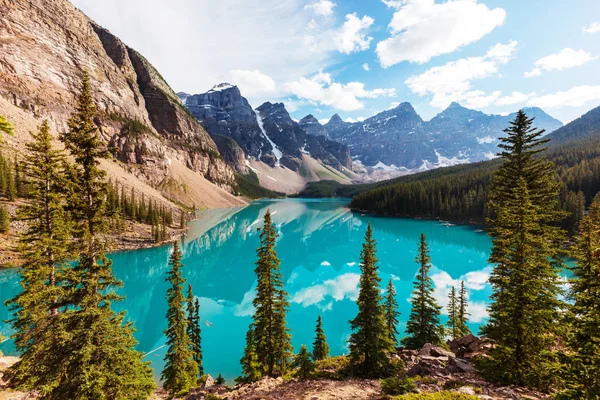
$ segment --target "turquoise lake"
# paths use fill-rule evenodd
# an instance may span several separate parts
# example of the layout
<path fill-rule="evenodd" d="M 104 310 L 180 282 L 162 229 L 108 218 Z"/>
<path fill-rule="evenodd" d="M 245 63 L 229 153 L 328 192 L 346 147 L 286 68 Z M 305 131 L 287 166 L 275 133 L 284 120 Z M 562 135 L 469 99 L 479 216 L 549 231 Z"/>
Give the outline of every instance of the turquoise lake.
<path fill-rule="evenodd" d="M 452 225 L 441 221 L 382 218 L 353 213 L 347 208 L 348 200 L 320 200 L 286 199 L 257 201 L 244 208 L 202 211 L 199 221 L 194 221 L 182 243 L 184 275 L 192 285 L 201 305 L 202 337 L 205 371 L 215 376 L 220 373 L 229 380 L 240 374 L 239 360 L 243 353 L 245 333 L 251 320 L 253 292 L 255 285 L 254 267 L 255 251 L 259 244 L 259 231 L 264 213 L 270 209 L 279 234 L 278 249 L 286 289 L 290 296 L 291 307 L 287 316 L 295 349 L 304 344 L 311 348 L 317 315 L 322 314 L 324 328 L 333 356 L 347 353 L 346 342 L 350 333 L 348 321 L 355 316 L 357 309 L 355 304 L 359 274 L 359 255 L 367 223 L 372 223 L 377 246 L 382 287 L 392 278 L 397 289 L 401 315 L 400 332 L 410 311 L 409 299 L 418 265 L 414 262 L 419 235 L 425 232 L 430 246 L 436 297 L 441 305 L 446 305 L 450 287 L 464 280 L 469 290 L 470 325 L 475 332 L 486 319 L 486 303 L 491 290 L 487 280 L 491 269 L 487 261 L 492 243 L 485 233 L 473 227 Z M 127 298 L 114 306 L 119 310 L 127 310 L 127 317 L 135 323 L 139 350 L 146 353 L 158 377 L 163 364 L 166 321 L 166 276 L 170 246 L 111 254 L 116 276 L 125 283 L 119 293 Z M 10 318 L 3 302 L 19 292 L 17 270 L 0 271 L 0 321 Z M 6 354 L 12 354 L 14 350 L 10 341 L 5 341 L 0 348 Z M 0 332 L 5 336 L 10 334 L 8 326 L 0 322 Z"/>

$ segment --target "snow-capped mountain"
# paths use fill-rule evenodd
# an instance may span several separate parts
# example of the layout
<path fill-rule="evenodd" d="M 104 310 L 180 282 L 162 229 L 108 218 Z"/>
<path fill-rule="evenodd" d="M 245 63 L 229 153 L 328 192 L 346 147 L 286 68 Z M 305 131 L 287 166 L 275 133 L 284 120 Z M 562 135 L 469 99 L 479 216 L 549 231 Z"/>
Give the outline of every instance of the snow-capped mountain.
<path fill-rule="evenodd" d="M 514 118 L 514 113 L 507 116 L 490 115 L 463 107 L 454 102 L 446 109 L 429 121 L 423 121 L 409 103 L 402 103 L 393 109 L 387 110 L 361 122 L 349 123 L 345 122 L 336 114 L 324 125 L 329 137 L 348 145 L 356 164 L 372 167 L 376 169 L 395 170 L 401 172 L 430 169 L 438 167 L 485 160 L 495 157 L 498 150 L 497 146 L 504 130 Z M 561 127 L 562 123 L 547 114 L 539 108 L 524 108 L 527 115 L 535 118 L 535 125 L 549 133 Z"/>

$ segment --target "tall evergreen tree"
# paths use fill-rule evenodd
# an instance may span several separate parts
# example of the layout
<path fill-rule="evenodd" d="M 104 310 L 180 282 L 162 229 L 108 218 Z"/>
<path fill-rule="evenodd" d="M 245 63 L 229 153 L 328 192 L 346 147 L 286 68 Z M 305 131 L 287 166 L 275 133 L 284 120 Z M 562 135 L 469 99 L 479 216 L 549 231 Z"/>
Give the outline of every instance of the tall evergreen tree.
<path fill-rule="evenodd" d="M 459 322 L 459 299 L 457 298 L 456 291 L 455 287 L 453 286 L 450 291 L 449 296 L 447 309 L 448 313 L 448 317 L 447 326 L 452 340 L 456 340 L 461 337 L 459 327 L 458 328 Z"/>
<path fill-rule="evenodd" d="M 188 335 L 188 321 L 186 317 L 184 307 L 185 297 L 183 291 L 185 280 L 182 276 L 181 254 L 178 242 L 175 242 L 170 259 L 171 268 L 166 279 L 171 285 L 167 291 L 168 310 L 166 315 L 168 322 L 168 327 L 165 332 L 167 339 L 167 351 L 165 357 L 165 365 L 162 372 L 163 387 L 174 395 L 184 394 L 196 384 L 198 373 L 198 366 L 194 360 L 194 354 L 192 350 L 192 344 Z"/>
<path fill-rule="evenodd" d="M 489 378 L 508 384 L 526 385 L 545 389 L 560 377 L 553 372 L 556 367 L 556 354 L 552 349 L 559 333 L 562 304 L 557 298 L 561 291 L 559 272 L 563 266 L 560 247 L 564 239 L 563 231 L 557 226 L 564 216 L 563 212 L 558 211 L 558 197 L 560 186 L 556 179 L 554 165 L 541 156 L 543 145 L 549 140 L 541 138 L 544 132 L 533 127 L 533 119 L 529 119 L 523 111 L 519 111 L 514 120 L 506 130 L 500 145 L 503 163 L 494 174 L 489 196 L 489 207 L 491 215 L 488 221 L 493 244 L 490 261 L 494 266 L 490 279 L 493 291 L 489 308 L 490 319 L 482 331 L 497 342 L 484 371 Z"/>
<path fill-rule="evenodd" d="M 4 116 L 0 115 L 0 132 L 3 132 L 9 135 L 14 135 L 14 130 L 12 126 L 6 119 Z M 0 142 L 2 141 L 2 137 L 0 135 Z"/>
<path fill-rule="evenodd" d="M 360 256 L 361 275 L 359 283 L 359 295 L 357 300 L 358 312 L 357 316 L 350 322 L 352 331 L 349 342 L 351 364 L 355 372 L 359 376 L 367 378 L 375 378 L 388 375 L 391 371 L 388 353 L 393 351 L 393 344 L 390 339 L 386 323 L 380 290 L 380 279 L 378 273 L 376 250 L 376 242 L 372 235 L 372 228 L 369 223 L 365 235 L 365 239 Z"/>
<path fill-rule="evenodd" d="M 470 315 L 468 312 L 468 294 L 465 286 L 465 282 L 461 280 L 461 285 L 460 290 L 458 296 L 458 300 L 457 327 L 458 333 L 461 338 L 472 333 L 467 324 Z"/>
<path fill-rule="evenodd" d="M 325 334 L 323 330 L 322 321 L 321 315 L 319 315 L 317 321 L 315 333 L 315 339 L 313 343 L 313 350 L 312 355 L 314 361 L 318 361 L 329 357 L 330 350 L 326 338 Z"/>
<path fill-rule="evenodd" d="M 418 254 L 415 260 L 419 265 L 419 270 L 416 276 L 415 287 L 412 293 L 411 302 L 412 306 L 410 315 L 406 327 L 407 337 L 401 340 L 405 346 L 411 349 L 418 349 L 427 343 L 438 344 L 442 343 L 444 333 L 444 329 L 440 322 L 440 312 L 441 308 L 437 303 L 433 295 L 434 288 L 433 283 L 429 275 L 431 264 L 429 253 L 429 248 L 424 234 L 421 234 L 418 249 Z"/>
<path fill-rule="evenodd" d="M 259 359 L 255 349 L 254 328 L 253 322 L 249 327 L 246 334 L 246 341 L 244 355 L 240 361 L 242 368 L 243 377 L 238 378 L 238 381 L 243 382 L 254 382 L 260 380 L 263 375 L 263 368 L 259 361 Z"/>
<path fill-rule="evenodd" d="M 60 340 L 53 352 L 61 358 L 56 363 L 58 382 L 48 398 L 53 399 L 78 398 L 95 399 L 116 398 L 144 398 L 155 388 L 150 364 L 142 361 L 142 354 L 135 350 L 136 342 L 133 337 L 134 325 L 125 322 L 125 313 L 116 313 L 111 309 L 112 303 L 122 298 L 113 290 L 123 285 L 113 274 L 110 262 L 106 256 L 108 244 L 104 238 L 108 228 L 108 217 L 106 209 L 106 173 L 99 168 L 100 159 L 106 156 L 94 122 L 96 110 L 92 97 L 89 76 L 85 72 L 77 104 L 77 109 L 68 122 L 69 130 L 60 137 L 76 162 L 68 170 L 69 184 L 65 188 L 69 197 L 69 210 L 74 222 L 74 243 L 78 257 L 77 263 L 65 272 L 65 288 L 69 297 L 69 307 L 57 316 L 62 329 L 57 328 L 56 335 Z"/>
<path fill-rule="evenodd" d="M 390 279 L 387 286 L 386 291 L 384 307 L 385 318 L 386 322 L 387 330 L 388 335 L 394 346 L 397 344 L 397 340 L 398 330 L 397 331 L 398 317 L 400 316 L 400 312 L 396 310 L 398 310 L 398 304 L 396 298 L 396 291 L 392 279 Z"/>
<path fill-rule="evenodd" d="M 7 303 L 13 314 L 13 318 L 10 322 L 15 332 L 12 337 L 21 356 L 19 361 L 10 370 L 11 382 L 15 387 L 25 390 L 37 390 L 43 395 L 51 392 L 57 382 L 55 359 L 52 353 L 57 342 L 57 317 L 60 307 L 66 304 L 63 280 L 68 260 L 73 257 L 70 245 L 70 220 L 65 208 L 64 188 L 65 184 L 65 165 L 66 159 L 60 150 L 53 148 L 48 122 L 44 121 L 36 133 L 31 133 L 32 141 L 26 144 L 26 153 L 24 161 L 24 172 L 31 188 L 29 201 L 18 207 L 18 219 L 26 223 L 27 229 L 21 236 L 19 250 L 25 261 L 19 272 L 21 281 L 22 292 Z"/>
<path fill-rule="evenodd" d="M 570 298 L 572 302 L 568 313 L 571 330 L 568 342 L 571 351 L 568 356 L 565 364 L 566 378 L 566 389 L 560 394 L 559 399 L 600 399 L 600 249 L 600 196 L 596 195 L 592 203 L 588 214 L 581 223 L 573 253 L 577 263 L 572 269 L 573 274 L 570 280 Z"/>
<path fill-rule="evenodd" d="M 187 328 L 188 336 L 190 340 L 193 359 L 196 363 L 198 367 L 198 379 L 204 374 L 202 359 L 201 332 L 199 311 L 200 307 L 198 299 L 195 299 L 193 293 L 191 283 L 188 287 L 187 308 L 187 313 L 188 323 Z"/>
<path fill-rule="evenodd" d="M 276 249 L 277 233 L 271 219 L 270 211 L 268 209 L 264 219 L 264 223 L 260 236 L 261 245 L 257 250 L 257 259 L 255 271 L 257 278 L 257 293 L 253 303 L 255 310 L 253 318 L 254 324 L 253 337 L 255 341 L 255 351 L 264 370 L 264 375 L 271 376 L 284 374 L 289 366 L 292 350 L 290 333 L 286 325 L 286 316 L 288 307 L 287 294 L 284 290 L 282 276 L 279 268 L 280 262 L 277 256 Z"/>
<path fill-rule="evenodd" d="M 0 234 L 4 234 L 9 232 L 11 227 L 10 222 L 10 216 L 7 209 L 4 205 L 0 205 Z"/>

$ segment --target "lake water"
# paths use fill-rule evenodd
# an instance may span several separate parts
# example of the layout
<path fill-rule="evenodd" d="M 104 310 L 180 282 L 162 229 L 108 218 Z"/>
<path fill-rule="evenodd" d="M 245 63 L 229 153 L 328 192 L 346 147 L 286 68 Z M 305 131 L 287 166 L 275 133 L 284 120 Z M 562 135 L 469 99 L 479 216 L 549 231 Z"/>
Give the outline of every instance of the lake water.
<path fill-rule="evenodd" d="M 317 315 L 322 314 L 325 332 L 333 355 L 347 354 L 346 343 L 350 333 L 348 321 L 356 315 L 357 286 L 359 278 L 359 255 L 367 223 L 372 223 L 377 246 L 382 287 L 392 278 L 396 286 L 401 315 L 401 332 L 410 311 L 409 299 L 418 265 L 414 262 L 419 234 L 425 233 L 429 242 L 433 267 L 432 274 L 436 289 L 435 295 L 441 305 L 446 305 L 449 288 L 464 279 L 470 291 L 469 305 L 471 328 L 475 331 L 486 319 L 486 303 L 491 290 L 487 280 L 491 268 L 487 262 L 492 243 L 486 234 L 472 227 L 456 226 L 439 221 L 381 218 L 353 213 L 347 208 L 348 200 L 318 200 L 287 199 L 258 201 L 244 208 L 206 211 L 193 223 L 182 245 L 185 278 L 192 284 L 201 306 L 202 332 L 205 371 L 215 376 L 219 373 L 231 380 L 240 374 L 239 360 L 243 353 L 245 334 L 251 319 L 255 283 L 254 266 L 259 239 L 258 227 L 266 210 L 270 209 L 279 234 L 277 245 L 286 289 L 290 296 L 291 307 L 288 316 L 288 324 L 292 331 L 293 346 L 297 349 L 304 343 L 311 349 Z M 139 350 L 146 353 L 158 376 L 163 365 L 166 321 L 166 276 L 171 245 L 155 248 L 111 254 L 116 275 L 125 284 L 119 293 L 127 297 L 114 307 L 126 311 L 135 324 Z M 19 292 L 18 277 L 16 270 L 0 271 L 0 321 L 10 317 L 3 302 Z M 11 342 L 7 340 L 0 348 L 6 355 L 15 352 Z M 0 322 L 0 331 L 6 337 L 9 333 L 8 326 Z"/>

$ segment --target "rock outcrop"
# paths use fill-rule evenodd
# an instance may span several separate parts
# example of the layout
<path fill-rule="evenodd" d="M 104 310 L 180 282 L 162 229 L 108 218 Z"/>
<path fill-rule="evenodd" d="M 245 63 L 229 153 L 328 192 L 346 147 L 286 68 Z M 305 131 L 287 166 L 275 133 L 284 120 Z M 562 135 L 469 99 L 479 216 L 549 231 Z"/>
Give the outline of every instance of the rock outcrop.
<path fill-rule="evenodd" d="M 316 136 L 323 136 L 327 137 L 328 133 L 324 126 L 311 114 L 309 114 L 298 122 L 301 128 L 305 130 L 305 132 L 311 135 Z"/>
<path fill-rule="evenodd" d="M 54 131 L 60 132 L 67 129 L 66 123 L 74 107 L 83 71 L 89 71 L 95 101 L 98 107 L 96 122 L 101 135 L 114 157 L 124 163 L 127 171 L 154 187 L 158 188 L 170 179 L 172 162 L 176 160 L 221 188 L 232 191 L 235 184 L 233 171 L 220 155 L 217 146 L 207 132 L 186 109 L 177 96 L 157 71 L 141 54 L 127 46 L 107 30 L 97 24 L 66 0 L 45 0 L 33 1 L 1 0 L 0 5 L 0 35 L 2 39 L 0 55 L 0 100 L 0 114 L 14 114 L 19 110 L 25 110 L 30 116 L 33 124 L 38 124 L 41 119 L 48 119 Z M 20 142 L 28 139 L 25 135 L 17 138 Z M 16 132 L 23 130 L 15 123 Z"/>

